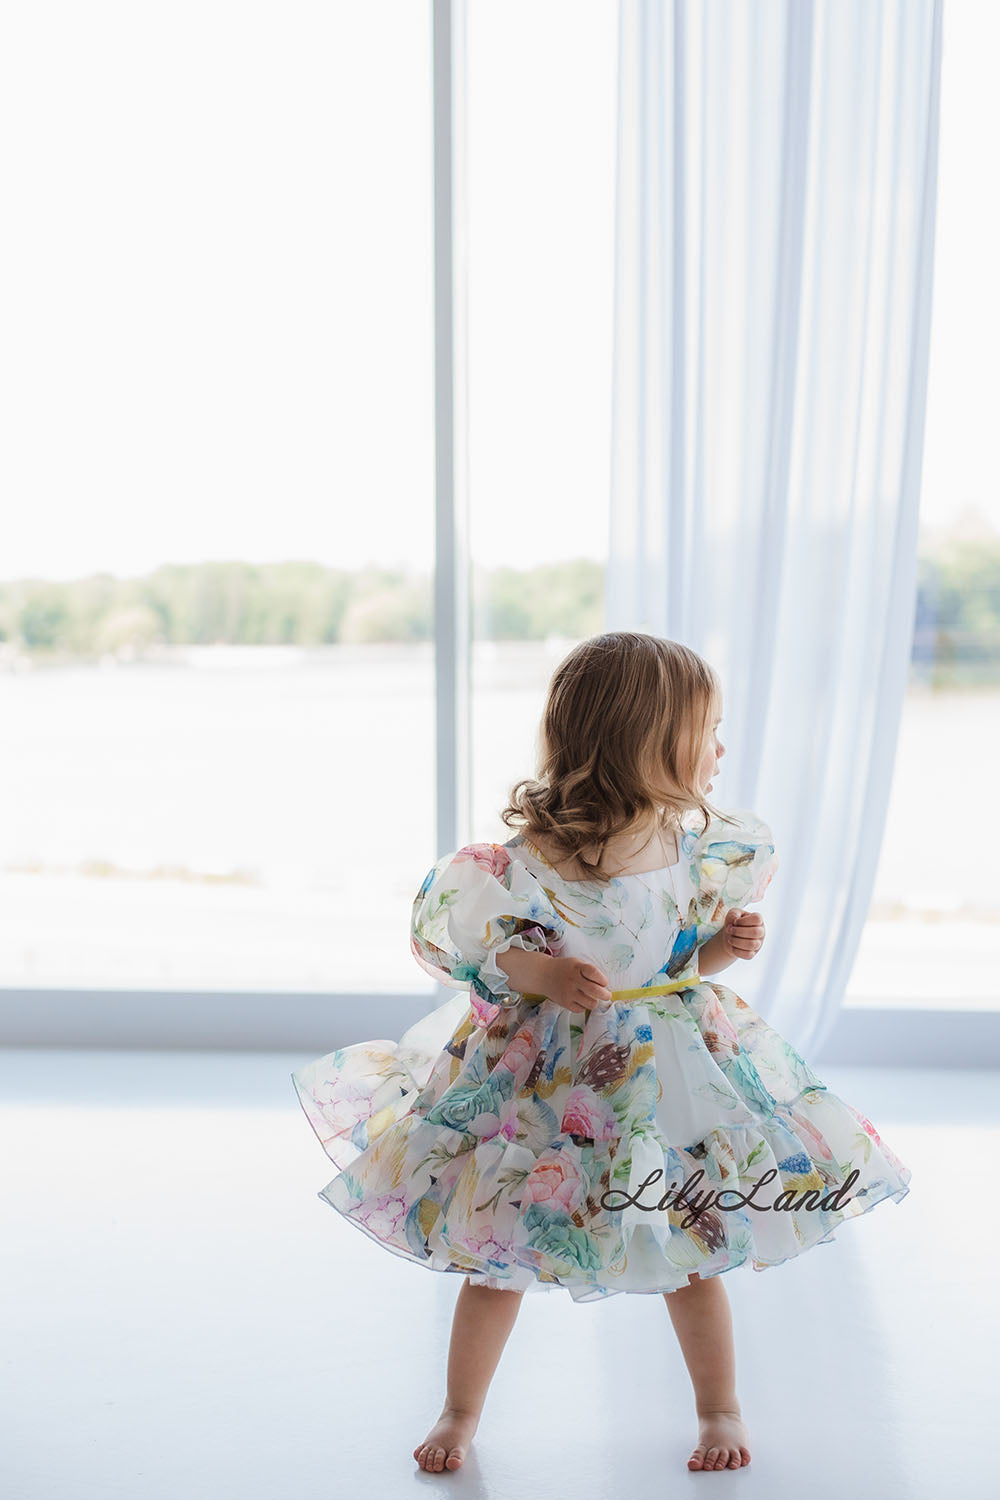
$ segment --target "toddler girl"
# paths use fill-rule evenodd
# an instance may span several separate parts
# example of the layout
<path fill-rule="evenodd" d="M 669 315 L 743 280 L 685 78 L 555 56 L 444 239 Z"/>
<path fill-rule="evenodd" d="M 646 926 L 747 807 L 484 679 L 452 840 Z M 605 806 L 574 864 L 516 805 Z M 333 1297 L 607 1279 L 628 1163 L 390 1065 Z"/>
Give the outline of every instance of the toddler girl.
<path fill-rule="evenodd" d="M 663 1294 L 692 1381 L 698 1426 L 689 1469 L 737 1469 L 751 1460 L 736 1389 L 731 1317 L 721 1273 L 747 1263 L 760 1272 L 831 1238 L 839 1224 L 908 1193 L 909 1172 L 858 1110 L 828 1090 L 800 1055 L 732 989 L 710 977 L 761 951 L 765 922 L 746 905 L 761 899 L 778 864 L 769 827 L 751 811 L 721 813 L 707 801 L 720 756 L 721 688 L 712 667 L 685 645 L 646 634 L 615 630 L 571 649 L 551 679 L 541 727 L 539 775 L 515 784 L 501 820 L 518 831 L 504 843 L 473 843 L 436 861 L 412 903 L 411 948 L 418 965 L 456 993 L 399 1039 L 346 1046 L 292 1073 L 304 1111 L 339 1173 L 318 1195 L 360 1229 L 412 1263 L 463 1277 L 455 1308 L 443 1411 L 413 1456 L 427 1472 L 461 1467 L 523 1293 L 564 1289 L 579 1303 L 622 1293 Z"/>

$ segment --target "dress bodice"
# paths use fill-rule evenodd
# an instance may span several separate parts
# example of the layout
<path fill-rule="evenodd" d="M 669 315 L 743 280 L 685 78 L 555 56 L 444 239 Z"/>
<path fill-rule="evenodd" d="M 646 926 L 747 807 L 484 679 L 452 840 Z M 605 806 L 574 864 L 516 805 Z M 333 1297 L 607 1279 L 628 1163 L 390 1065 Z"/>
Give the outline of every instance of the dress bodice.
<path fill-rule="evenodd" d="M 726 909 L 760 899 L 778 863 L 770 828 L 750 810 L 713 817 L 703 831 L 691 825 L 699 815 L 690 812 L 682 821 L 678 861 L 661 869 L 613 877 L 609 882 L 566 879 L 520 831 L 505 843 L 472 843 L 441 857 L 429 870 L 415 896 L 411 915 L 411 950 L 420 967 L 444 984 L 469 990 L 473 1013 L 488 1028 L 511 993 L 509 978 L 496 960 L 513 946 L 556 955 L 582 956 L 601 967 L 613 991 L 672 981 L 696 966 L 696 950 L 724 925 Z"/>
<path fill-rule="evenodd" d="M 606 884 L 593 880 L 574 880 L 561 875 L 523 835 L 517 834 L 504 845 L 537 882 L 565 924 L 562 953 L 591 959 L 607 976 L 609 987 L 617 991 L 661 980 L 669 980 L 695 966 L 697 916 L 695 900 L 697 886 L 692 857 L 696 836 L 688 829 L 678 835 L 679 857 L 674 864 L 647 871 L 613 877 Z"/>

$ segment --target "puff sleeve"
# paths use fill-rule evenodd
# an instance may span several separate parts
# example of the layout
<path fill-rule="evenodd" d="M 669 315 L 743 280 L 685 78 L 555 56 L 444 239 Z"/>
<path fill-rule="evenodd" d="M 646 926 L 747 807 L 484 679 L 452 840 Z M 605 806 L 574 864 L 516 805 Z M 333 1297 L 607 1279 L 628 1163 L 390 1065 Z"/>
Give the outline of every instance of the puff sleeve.
<path fill-rule="evenodd" d="M 501 844 L 473 843 L 439 859 L 427 874 L 412 904 L 410 948 L 418 964 L 436 980 L 453 988 L 468 988 L 472 1012 L 480 1025 L 490 1027 L 504 1009 L 521 1003 L 523 996 L 511 988 L 507 976 L 495 960 L 512 946 L 555 955 L 562 951 L 565 924 L 534 875 Z"/>
<path fill-rule="evenodd" d="M 775 850 L 772 832 L 768 824 L 750 810 L 738 810 L 727 815 L 733 822 L 714 816 L 705 832 L 698 837 L 693 852 L 694 873 L 697 877 L 698 945 L 720 930 L 724 924 L 726 911 L 732 907 L 743 907 L 762 898 L 780 862 Z"/>

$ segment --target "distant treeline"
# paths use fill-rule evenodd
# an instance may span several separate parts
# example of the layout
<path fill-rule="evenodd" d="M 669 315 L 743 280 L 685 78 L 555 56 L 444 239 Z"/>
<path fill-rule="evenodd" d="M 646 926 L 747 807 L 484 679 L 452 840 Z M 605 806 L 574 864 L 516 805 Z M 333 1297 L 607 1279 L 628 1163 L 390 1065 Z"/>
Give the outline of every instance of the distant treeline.
<path fill-rule="evenodd" d="M 392 568 L 338 569 L 303 560 L 259 565 L 236 561 L 217 561 L 188 565 L 165 565 L 140 578 L 119 579 L 107 572 L 64 582 L 23 579 L 0 583 L 0 642 L 25 652 L 80 655 L 139 654 L 156 645 L 233 644 L 291 644 L 305 646 L 373 642 L 416 642 L 433 638 L 433 590 L 430 576 Z M 593 634 L 601 629 L 603 569 L 597 562 L 582 560 L 521 570 L 498 568 L 483 574 L 474 569 L 471 591 L 477 636 L 499 639 L 543 639 L 552 634 L 571 636 Z"/>
<path fill-rule="evenodd" d="M 303 560 L 257 565 L 235 560 L 165 566 L 143 577 L 122 579 L 106 573 L 64 582 L 24 579 L 0 583 L 0 638 L 4 656 L 25 653 L 34 657 L 135 659 L 160 646 L 226 643 L 319 646 L 348 643 L 417 642 L 433 638 L 433 598 L 431 577 L 394 568 L 338 569 Z M 993 542 L 959 542 L 920 561 L 913 655 L 915 674 L 930 681 L 1000 681 L 1000 540 Z M 603 627 L 604 567 L 589 559 L 525 568 L 474 569 L 472 585 L 475 636 L 480 639 L 538 641 L 552 635 L 575 639 L 599 632 Z"/>

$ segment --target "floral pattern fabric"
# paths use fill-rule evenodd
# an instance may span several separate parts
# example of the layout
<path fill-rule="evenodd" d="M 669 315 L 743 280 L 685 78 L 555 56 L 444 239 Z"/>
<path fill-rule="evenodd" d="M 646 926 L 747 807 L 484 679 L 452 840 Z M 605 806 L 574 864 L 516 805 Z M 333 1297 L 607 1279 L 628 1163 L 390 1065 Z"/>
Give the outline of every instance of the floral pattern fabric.
<path fill-rule="evenodd" d="M 831 1238 L 841 1222 L 908 1194 L 910 1173 L 863 1114 L 828 1089 L 798 1053 L 724 981 L 697 976 L 697 950 L 724 925 L 726 910 L 761 900 L 779 863 L 769 827 L 751 811 L 715 816 L 701 833 L 685 818 L 675 865 L 599 883 L 564 879 L 522 834 L 503 844 L 473 843 L 435 862 L 413 899 L 410 944 L 417 964 L 455 994 L 400 1037 L 339 1048 L 291 1074 L 303 1110 L 338 1173 L 317 1195 L 387 1249 L 430 1269 L 466 1275 L 472 1283 L 524 1291 L 566 1289 L 577 1302 L 623 1292 L 662 1293 L 747 1263 L 762 1271 Z M 602 968 L 615 992 L 691 979 L 671 993 L 621 1000 L 585 1015 L 513 989 L 496 959 L 511 947 L 588 957 Z"/>

